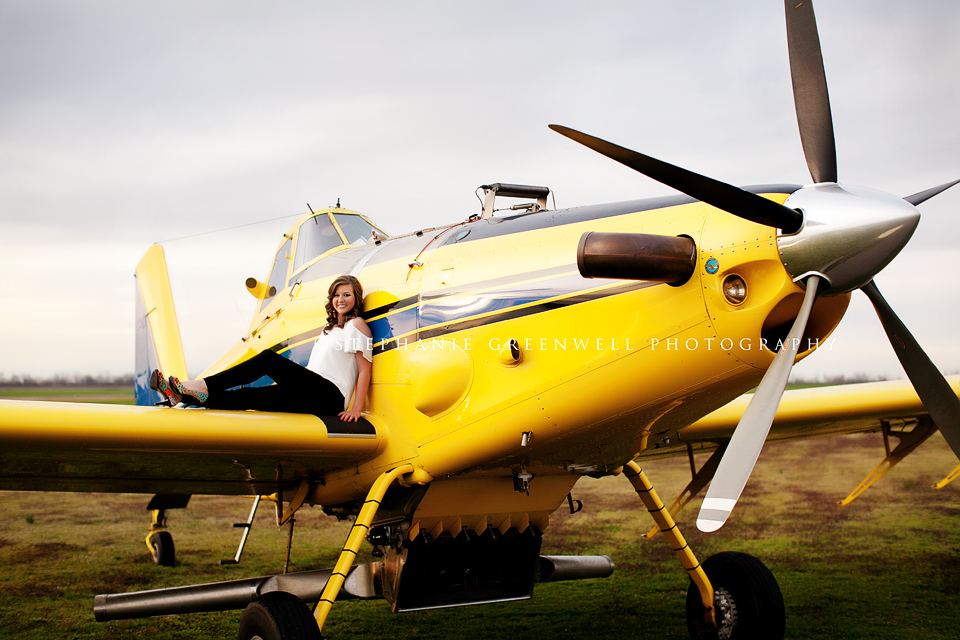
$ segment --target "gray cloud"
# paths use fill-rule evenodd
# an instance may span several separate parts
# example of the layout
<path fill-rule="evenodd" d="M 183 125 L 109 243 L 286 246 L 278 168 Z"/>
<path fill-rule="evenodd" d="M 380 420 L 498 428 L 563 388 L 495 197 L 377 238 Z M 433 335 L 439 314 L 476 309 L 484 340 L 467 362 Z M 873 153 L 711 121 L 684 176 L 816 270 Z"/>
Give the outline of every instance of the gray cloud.
<path fill-rule="evenodd" d="M 500 180 L 550 185 L 560 207 L 664 194 L 669 190 L 547 131 L 551 121 L 573 126 L 731 183 L 809 182 L 796 131 L 781 6 L 770 2 L 682 5 L 661 2 L 555 3 L 286 3 L 281 7 L 252 2 L 144 3 L 4 2 L 0 11 L 0 268 L 12 285 L 1 298 L 0 371 L 7 373 L 125 372 L 132 370 L 132 271 L 140 255 L 155 241 L 292 214 L 337 201 L 374 216 L 389 230 L 399 232 L 461 220 L 478 206 L 472 191 L 481 183 Z M 836 126 L 841 180 L 906 195 L 960 176 L 958 108 L 960 104 L 960 6 L 953 2 L 821 2 L 817 9 Z M 287 220 L 166 244 L 190 369 L 200 371 L 240 335 L 253 308 L 241 282 L 249 275 L 263 277 Z M 957 259 L 960 193 L 949 192 L 922 206 L 924 220 L 907 250 L 877 279 L 884 292 L 943 369 L 960 369 L 960 348 L 945 319 L 957 316 L 960 288 L 949 276 Z M 875 367 L 892 376 L 900 371 L 871 312 L 854 304 L 837 334 L 837 344 L 875 344 L 840 354 L 818 353 L 800 366 L 809 375 Z"/>

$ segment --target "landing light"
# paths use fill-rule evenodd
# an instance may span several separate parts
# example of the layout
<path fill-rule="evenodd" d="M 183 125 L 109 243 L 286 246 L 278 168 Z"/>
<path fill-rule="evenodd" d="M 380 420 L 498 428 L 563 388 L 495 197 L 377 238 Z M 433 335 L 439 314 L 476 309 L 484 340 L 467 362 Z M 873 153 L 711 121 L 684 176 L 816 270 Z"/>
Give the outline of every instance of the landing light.
<path fill-rule="evenodd" d="M 724 279 L 722 287 L 724 296 L 729 303 L 733 305 L 739 305 L 745 300 L 747 292 L 746 283 L 739 275 L 729 275 Z"/>

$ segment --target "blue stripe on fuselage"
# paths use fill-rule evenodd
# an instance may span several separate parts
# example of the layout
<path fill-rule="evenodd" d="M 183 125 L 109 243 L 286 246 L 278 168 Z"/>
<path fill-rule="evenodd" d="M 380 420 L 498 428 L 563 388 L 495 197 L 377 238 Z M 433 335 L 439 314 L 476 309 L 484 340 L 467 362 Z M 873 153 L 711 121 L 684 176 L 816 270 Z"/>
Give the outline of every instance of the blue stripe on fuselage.
<path fill-rule="evenodd" d="M 418 327 L 418 308 L 414 305 L 403 310 L 368 322 L 373 338 L 373 344 L 391 340 L 398 336 L 414 332 Z"/>

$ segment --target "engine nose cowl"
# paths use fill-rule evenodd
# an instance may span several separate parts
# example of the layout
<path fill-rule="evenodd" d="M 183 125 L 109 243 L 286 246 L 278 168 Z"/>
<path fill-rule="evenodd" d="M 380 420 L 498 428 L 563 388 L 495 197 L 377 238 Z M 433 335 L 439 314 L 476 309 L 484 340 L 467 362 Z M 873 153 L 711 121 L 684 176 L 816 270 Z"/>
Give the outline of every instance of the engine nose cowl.
<path fill-rule="evenodd" d="M 804 213 L 804 224 L 800 231 L 792 235 L 778 237 L 781 258 L 788 272 L 797 281 L 814 274 L 827 278 L 829 285 L 822 294 L 836 294 L 851 291 L 867 283 L 895 257 L 910 239 L 919 221 L 920 214 L 914 206 L 899 198 L 876 190 L 833 183 L 823 183 L 804 187 L 787 198 L 784 205 Z"/>

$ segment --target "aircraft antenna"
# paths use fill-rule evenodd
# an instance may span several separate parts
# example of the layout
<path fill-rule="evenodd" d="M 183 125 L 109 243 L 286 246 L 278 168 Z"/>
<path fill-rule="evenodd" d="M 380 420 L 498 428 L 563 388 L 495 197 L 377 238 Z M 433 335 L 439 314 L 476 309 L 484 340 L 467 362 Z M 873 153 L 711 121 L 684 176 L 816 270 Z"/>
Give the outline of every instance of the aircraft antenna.
<path fill-rule="evenodd" d="M 153 242 L 156 244 L 162 244 L 205 235 L 227 231 L 275 221 L 293 217 L 298 217 L 303 214 L 295 213 L 268 219 L 238 225 L 229 227 L 201 232 Z"/>
<path fill-rule="evenodd" d="M 315 213 L 310 206 L 308 202 L 307 204 L 308 208 L 310 212 L 313 216 L 312 220 L 314 221 L 315 225 L 319 225 L 319 222 Z"/>

